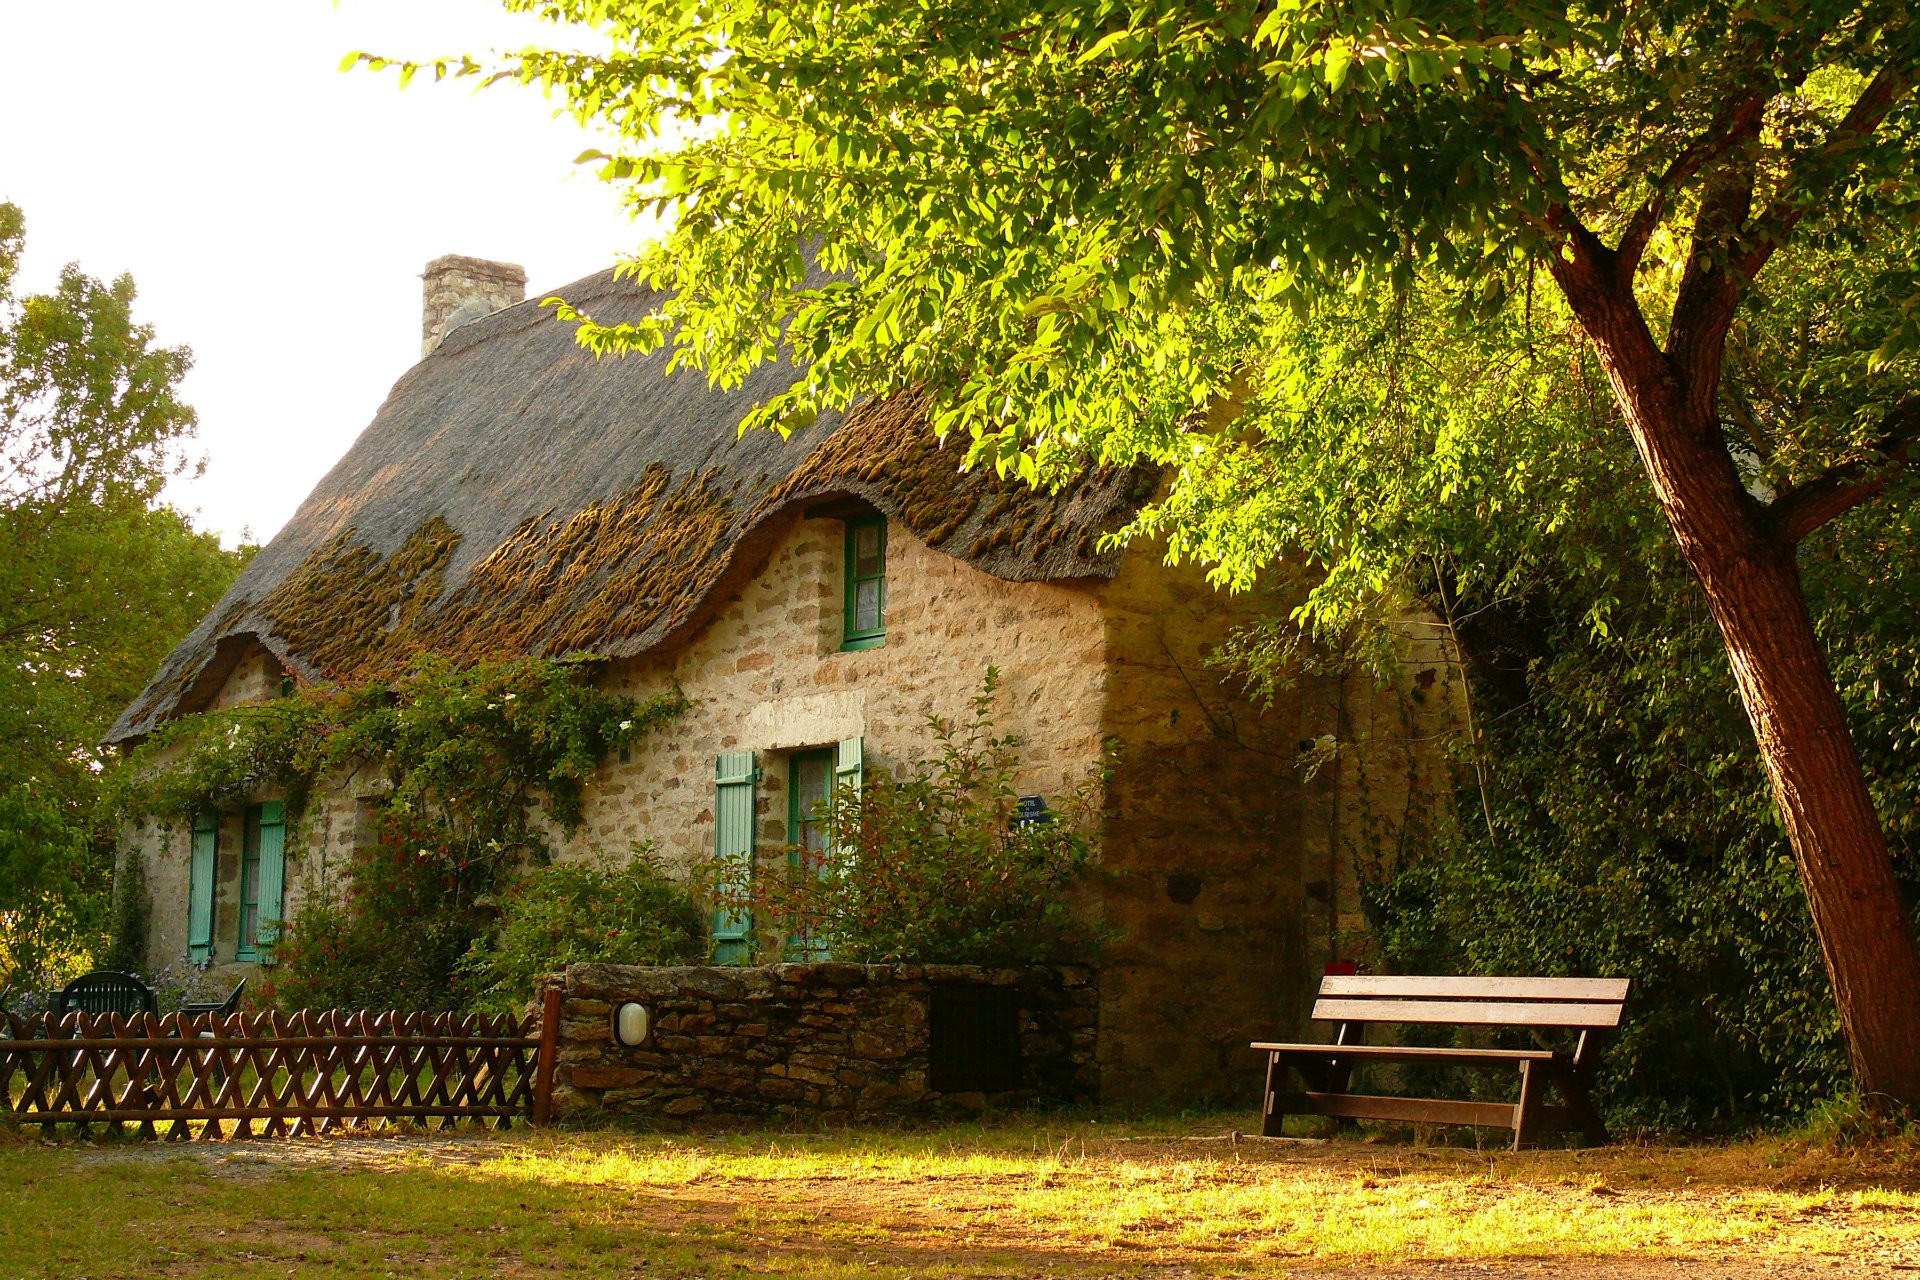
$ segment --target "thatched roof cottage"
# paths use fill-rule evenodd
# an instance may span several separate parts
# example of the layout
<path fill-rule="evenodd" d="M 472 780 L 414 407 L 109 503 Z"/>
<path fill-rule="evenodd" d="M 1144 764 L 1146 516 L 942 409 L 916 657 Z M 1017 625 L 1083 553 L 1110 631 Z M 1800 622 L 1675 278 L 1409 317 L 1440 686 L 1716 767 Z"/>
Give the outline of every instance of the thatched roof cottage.
<path fill-rule="evenodd" d="M 283 683 L 374 679 L 426 649 L 467 657 L 594 654 L 608 686 L 649 693 L 677 680 L 694 705 L 623 760 L 607 759 L 587 796 L 585 829 L 563 856 L 589 857 L 649 838 L 669 862 L 689 866 L 729 839 L 782 848 L 800 766 L 847 744 L 880 765 L 928 754 L 927 714 L 961 715 L 990 662 L 1003 671 L 1003 725 L 1025 740 L 1023 788 L 1044 796 L 1073 785 L 1116 740 L 1120 762 L 1106 789 L 1100 912 L 1121 933 L 1101 973 L 1100 1064 L 1110 1098 L 1245 1094 L 1254 1075 L 1244 1044 L 1290 1030 L 1358 904 L 1341 849 L 1360 821 L 1353 770 L 1298 771 L 1301 746 L 1376 711 L 1363 683 L 1307 679 L 1280 705 L 1256 709 L 1207 660 L 1213 648 L 1268 601 L 1225 597 L 1144 545 L 1116 555 L 1100 545 L 1152 492 L 1151 473 L 1113 469 L 1050 496 L 958 465 L 959 450 L 937 445 L 911 395 L 824 420 L 790 438 L 735 430 L 743 415 L 793 375 L 785 366 L 765 366 L 732 392 L 652 358 L 595 359 L 545 310 L 521 300 L 516 268 L 451 257 L 428 268 L 427 355 L 401 378 L 371 424 L 122 715 L 108 740 L 132 744 L 171 717 L 277 695 Z M 352 796 L 320 797 L 300 846 L 282 852 L 278 903 L 242 902 L 243 814 L 225 814 L 199 837 L 214 859 L 209 902 L 191 903 L 193 831 L 163 829 L 146 836 L 152 964 L 244 965 L 256 959 L 244 928 L 316 891 L 318 865 L 355 838 Z M 636 319 L 650 308 L 649 294 L 606 273 L 558 291 L 604 320 Z M 750 834 L 720 830 L 726 759 L 751 753 Z"/>

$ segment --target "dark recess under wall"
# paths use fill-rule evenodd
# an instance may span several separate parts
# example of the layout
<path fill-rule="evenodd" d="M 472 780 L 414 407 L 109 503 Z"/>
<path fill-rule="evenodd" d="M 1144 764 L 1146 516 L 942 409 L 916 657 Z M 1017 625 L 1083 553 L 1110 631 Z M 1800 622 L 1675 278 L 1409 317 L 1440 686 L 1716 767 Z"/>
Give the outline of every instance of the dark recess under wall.
<path fill-rule="evenodd" d="M 936 985 L 930 991 L 929 1026 L 929 1086 L 938 1093 L 997 1092 L 1022 1088 L 1023 1082 L 1018 1020 L 1020 992 L 1015 988 L 967 985 Z"/>

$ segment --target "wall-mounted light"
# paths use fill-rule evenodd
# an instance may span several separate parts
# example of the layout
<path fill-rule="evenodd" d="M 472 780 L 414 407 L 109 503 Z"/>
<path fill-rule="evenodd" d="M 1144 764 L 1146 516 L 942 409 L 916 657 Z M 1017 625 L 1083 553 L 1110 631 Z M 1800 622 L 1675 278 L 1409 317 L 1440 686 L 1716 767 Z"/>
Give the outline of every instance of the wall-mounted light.
<path fill-rule="evenodd" d="M 616 1007 L 612 1015 L 612 1031 L 615 1042 L 624 1047 L 638 1047 L 647 1040 L 651 1029 L 650 1012 L 646 1006 L 637 1002 L 626 1002 Z"/>

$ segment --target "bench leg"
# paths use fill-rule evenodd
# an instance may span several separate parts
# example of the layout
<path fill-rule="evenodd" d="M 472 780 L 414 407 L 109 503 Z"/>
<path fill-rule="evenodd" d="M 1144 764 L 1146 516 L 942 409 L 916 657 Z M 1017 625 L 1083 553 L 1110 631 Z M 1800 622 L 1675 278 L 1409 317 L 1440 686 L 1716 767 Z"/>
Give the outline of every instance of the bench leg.
<path fill-rule="evenodd" d="M 1569 1112 L 1588 1142 L 1597 1146 L 1611 1145 L 1611 1137 L 1598 1110 L 1591 1101 L 1582 1072 L 1576 1068 L 1561 1068 L 1556 1073 L 1556 1084 Z"/>
<path fill-rule="evenodd" d="M 1521 1084 L 1520 1098 L 1514 1109 L 1512 1125 L 1514 1136 L 1513 1149 L 1517 1151 L 1535 1145 L 1538 1131 L 1538 1113 L 1544 1105 L 1548 1073 L 1534 1069 L 1540 1064 L 1523 1060 L 1519 1065 Z"/>
<path fill-rule="evenodd" d="M 1284 1083 L 1284 1067 L 1279 1054 L 1270 1052 L 1262 1103 L 1261 1137 L 1281 1137 L 1284 1113 L 1277 1113 L 1275 1109 L 1277 1099 Z"/>

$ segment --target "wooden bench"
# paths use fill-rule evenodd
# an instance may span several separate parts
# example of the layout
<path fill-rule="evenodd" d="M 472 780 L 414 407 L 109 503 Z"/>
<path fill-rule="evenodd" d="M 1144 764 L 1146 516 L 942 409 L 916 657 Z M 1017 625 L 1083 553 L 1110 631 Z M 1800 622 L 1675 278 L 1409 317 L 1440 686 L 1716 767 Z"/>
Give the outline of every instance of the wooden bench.
<path fill-rule="evenodd" d="M 1630 983 L 1626 979 L 1329 975 L 1323 979 L 1312 1017 L 1337 1024 L 1332 1044 L 1255 1043 L 1250 1047 L 1269 1055 L 1261 1133 L 1280 1137 L 1283 1117 L 1293 1114 L 1510 1128 L 1516 1150 L 1533 1144 L 1542 1132 L 1578 1128 L 1591 1143 L 1606 1144 L 1611 1139 L 1588 1093 L 1603 1038 L 1618 1027 Z M 1372 1096 L 1348 1092 L 1354 1068 L 1367 1063 L 1401 1063 L 1519 1073 L 1519 1098 L 1512 1104 L 1449 1099 Z M 1496 1049 L 1429 1047 L 1364 1043 L 1368 1024 L 1513 1027 L 1573 1034 L 1572 1048 Z M 1286 1090 L 1288 1069 L 1298 1073 L 1306 1087 L 1301 1091 Z M 1546 1105 L 1549 1088 L 1560 1094 L 1562 1106 Z"/>

